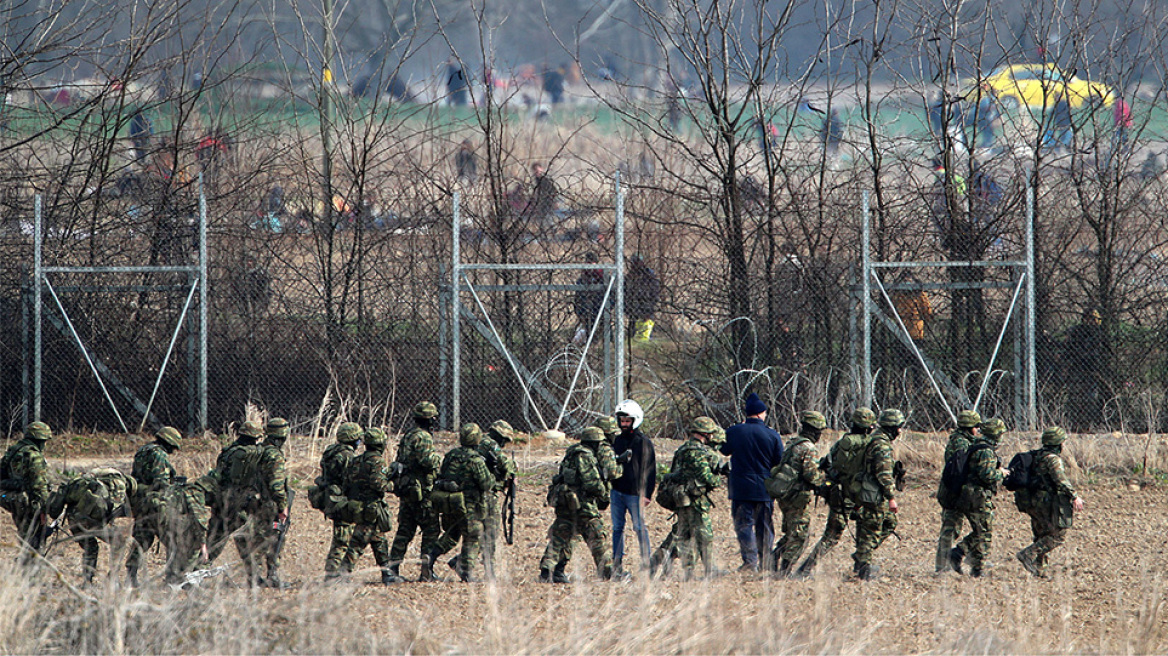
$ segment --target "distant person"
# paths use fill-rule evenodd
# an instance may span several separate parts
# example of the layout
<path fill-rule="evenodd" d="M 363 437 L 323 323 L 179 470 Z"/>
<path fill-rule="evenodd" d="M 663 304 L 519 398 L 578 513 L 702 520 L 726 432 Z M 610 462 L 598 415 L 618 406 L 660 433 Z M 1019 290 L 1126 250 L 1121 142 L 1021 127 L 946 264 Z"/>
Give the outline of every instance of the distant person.
<path fill-rule="evenodd" d="M 459 179 L 471 184 L 477 180 L 477 157 L 475 153 L 473 145 L 470 139 L 464 139 L 455 155 L 455 168 Z"/>
<path fill-rule="evenodd" d="M 577 329 L 573 339 L 575 344 L 583 344 L 589 333 L 600 311 L 605 292 L 603 289 L 576 290 L 573 307 L 577 321 Z M 605 284 L 605 277 L 602 269 L 583 269 L 575 282 L 579 286 L 598 286 Z M 585 263 L 598 263 L 598 255 L 593 252 L 588 252 L 585 256 Z"/>
<path fill-rule="evenodd" d="M 838 110 L 834 107 L 827 113 L 820 131 L 820 141 L 825 153 L 828 158 L 835 158 L 838 154 L 843 135 L 843 125 Z"/>
<path fill-rule="evenodd" d="M 406 82 L 402 80 L 399 74 L 395 71 L 390 76 L 385 88 L 385 91 L 395 100 L 406 103 L 411 103 L 416 102 L 416 98 L 410 91 Z"/>
<path fill-rule="evenodd" d="M 138 109 L 131 117 L 128 129 L 129 136 L 133 145 L 135 162 L 139 164 L 144 164 L 150 148 L 153 131 L 152 122 L 142 109 Z"/>
<path fill-rule="evenodd" d="M 542 88 L 549 98 L 552 105 L 556 105 L 562 102 L 565 88 L 565 78 L 562 66 L 554 69 L 549 69 L 543 73 Z"/>
<path fill-rule="evenodd" d="M 557 185 L 542 163 L 537 162 L 532 165 L 533 186 L 527 209 L 528 216 L 541 226 L 551 225 L 557 209 L 560 191 Z"/>
<path fill-rule="evenodd" d="M 768 160 L 773 156 L 779 135 L 779 130 L 773 123 L 767 122 L 760 118 L 755 123 L 756 129 L 758 133 L 760 151 Z"/>
<path fill-rule="evenodd" d="M 774 540 L 773 501 L 765 488 L 764 481 L 774 467 L 780 464 L 783 456 L 783 445 L 779 433 L 765 425 L 768 409 L 756 393 L 752 392 L 745 401 L 743 409 L 745 421 L 726 429 L 726 440 L 719 451 L 731 457 L 728 485 L 732 517 L 743 563 L 740 570 L 758 572 L 762 566 L 771 567 L 772 545 Z"/>
<path fill-rule="evenodd" d="M 456 106 L 463 106 L 467 104 L 468 92 L 468 83 L 465 77 L 462 65 L 456 59 L 452 59 L 447 62 L 446 69 L 446 80 L 447 100 L 449 105 Z"/>
<path fill-rule="evenodd" d="M 1069 100 L 1061 94 L 1056 94 L 1050 107 L 1051 111 L 1047 121 L 1047 126 L 1043 133 L 1042 146 L 1045 148 L 1070 149 L 1073 141 L 1073 122 Z"/>
<path fill-rule="evenodd" d="M 1113 117 L 1115 129 L 1114 138 L 1114 145 L 1117 152 L 1126 148 L 1128 139 L 1128 134 L 1133 126 L 1133 118 L 1130 106 L 1122 97 L 1118 97 L 1115 102 L 1113 112 Z"/>
<path fill-rule="evenodd" d="M 654 326 L 654 317 L 660 297 L 661 285 L 659 277 L 640 255 L 634 255 L 630 262 L 628 272 L 624 279 L 625 304 L 625 312 L 634 327 L 634 341 L 645 342 L 650 340 Z"/>
<path fill-rule="evenodd" d="M 974 128 L 979 147 L 987 149 L 993 148 L 996 136 L 995 131 L 999 116 L 997 105 L 993 97 L 987 95 L 981 98 L 975 109 L 974 121 Z"/>

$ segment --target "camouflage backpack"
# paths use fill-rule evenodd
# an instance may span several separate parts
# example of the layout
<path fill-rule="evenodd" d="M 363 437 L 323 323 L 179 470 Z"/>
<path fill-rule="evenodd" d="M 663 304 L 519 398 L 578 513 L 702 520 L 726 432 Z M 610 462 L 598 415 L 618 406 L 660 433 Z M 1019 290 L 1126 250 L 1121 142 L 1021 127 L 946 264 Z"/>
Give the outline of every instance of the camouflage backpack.
<path fill-rule="evenodd" d="M 869 434 L 855 433 L 848 433 L 839 439 L 832 447 L 828 456 L 830 465 L 829 474 L 833 481 L 844 490 L 849 490 L 858 479 L 864 468 L 865 457 L 873 436 Z"/>
<path fill-rule="evenodd" d="M 793 448 L 794 444 L 790 444 L 785 451 L 780 464 L 771 469 L 769 475 L 763 482 L 768 495 L 777 500 L 784 501 L 789 499 L 799 492 L 804 491 L 799 474 L 792 461 Z"/>

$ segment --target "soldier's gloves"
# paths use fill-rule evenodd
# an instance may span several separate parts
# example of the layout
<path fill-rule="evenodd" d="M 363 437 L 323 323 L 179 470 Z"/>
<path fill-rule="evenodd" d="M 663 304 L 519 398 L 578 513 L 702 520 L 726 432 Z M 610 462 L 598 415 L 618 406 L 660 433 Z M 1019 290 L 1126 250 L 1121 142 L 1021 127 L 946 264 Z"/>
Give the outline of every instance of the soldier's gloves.
<path fill-rule="evenodd" d="M 631 459 L 633 455 L 631 449 L 623 452 L 616 458 L 616 463 L 623 465 L 628 463 Z"/>
<path fill-rule="evenodd" d="M 391 479 L 396 479 L 403 473 L 405 468 L 403 463 L 395 461 L 389 466 L 388 470 L 388 474 Z"/>
<path fill-rule="evenodd" d="M 730 461 L 724 461 L 718 465 L 715 469 L 715 474 L 725 476 L 730 473 Z"/>

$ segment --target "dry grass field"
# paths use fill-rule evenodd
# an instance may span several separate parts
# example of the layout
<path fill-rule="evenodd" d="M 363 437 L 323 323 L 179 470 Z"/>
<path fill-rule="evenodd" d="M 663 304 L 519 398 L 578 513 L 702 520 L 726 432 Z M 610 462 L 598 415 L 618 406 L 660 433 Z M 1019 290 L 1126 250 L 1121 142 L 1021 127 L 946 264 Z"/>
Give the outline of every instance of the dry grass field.
<path fill-rule="evenodd" d="M 534 443 L 514 450 L 522 471 L 515 545 L 502 545 L 498 580 L 495 584 L 412 583 L 383 588 L 370 554 L 363 556 L 362 569 L 346 583 L 325 585 L 321 573 L 330 530 L 323 517 L 303 502 L 303 488 L 314 475 L 322 441 L 292 438 L 289 473 L 300 490 L 282 573 L 296 587 L 284 592 L 239 588 L 234 570 L 193 591 L 176 592 L 158 582 L 161 555 L 152 554 L 152 584 L 137 592 L 127 589 L 120 560 L 113 579 L 87 588 L 79 587 L 80 550 L 71 543 L 57 545 L 36 575 L 14 569 L 14 530 L 6 518 L 0 526 L 0 651 L 11 653 L 721 653 L 1164 653 L 1168 648 L 1164 574 L 1168 566 L 1163 536 L 1168 533 L 1168 501 L 1155 480 L 1130 473 L 1148 452 L 1149 471 L 1163 470 L 1165 445 L 1142 436 L 1076 437 L 1068 446 L 1069 469 L 1088 503 L 1064 547 L 1053 554 L 1051 579 L 1033 580 L 1012 557 L 1028 541 L 1029 529 L 1007 495 L 1001 495 L 990 568 L 984 580 L 932 572 L 939 509 L 931 495 L 936 486 L 942 442 L 939 436 L 911 435 L 896 445 L 910 467 L 910 486 L 901 503 L 899 538 L 891 538 L 876 555 L 882 578 L 864 584 L 851 577 L 849 533 L 810 581 L 777 580 L 736 572 L 739 561 L 723 492 L 714 511 L 718 565 L 729 573 L 711 581 L 649 580 L 643 574 L 626 583 L 596 582 L 588 553 L 580 544 L 570 568 L 575 584 L 545 585 L 535 580 L 552 510 L 543 506 L 544 489 L 562 449 Z M 179 452 L 179 473 L 198 475 L 213 459 L 214 451 L 205 448 Z M 112 463 L 128 470 L 131 455 L 124 451 L 69 458 L 70 468 Z M 658 542 L 669 528 L 667 514 L 654 505 L 647 516 L 652 536 Z M 818 538 L 827 510 L 818 507 L 811 532 Z M 659 442 L 659 459 L 667 461 L 677 442 Z M 1001 448 L 1006 459 L 1023 444 L 1014 439 Z M 402 567 L 403 575 L 416 576 L 419 564 L 413 559 Z M 234 562 L 229 548 L 220 564 Z M 51 466 L 61 467 L 61 457 L 50 457 Z"/>

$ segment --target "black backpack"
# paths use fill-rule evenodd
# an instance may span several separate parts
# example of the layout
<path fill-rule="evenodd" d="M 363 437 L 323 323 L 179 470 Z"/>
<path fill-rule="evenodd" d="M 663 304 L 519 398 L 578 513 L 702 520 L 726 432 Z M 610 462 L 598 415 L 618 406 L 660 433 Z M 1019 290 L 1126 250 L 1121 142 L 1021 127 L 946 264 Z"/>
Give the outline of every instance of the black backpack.
<path fill-rule="evenodd" d="M 976 443 L 966 449 L 955 452 L 945 464 L 941 478 L 942 483 L 947 490 L 958 495 L 968 479 L 969 462 L 973 453 L 980 450 L 993 448 L 990 444 Z"/>
<path fill-rule="evenodd" d="M 1040 487 L 1040 478 L 1034 468 L 1037 461 L 1038 450 L 1016 453 L 1008 463 L 1009 474 L 1003 481 L 1003 485 L 1008 491 L 1034 490 Z"/>

